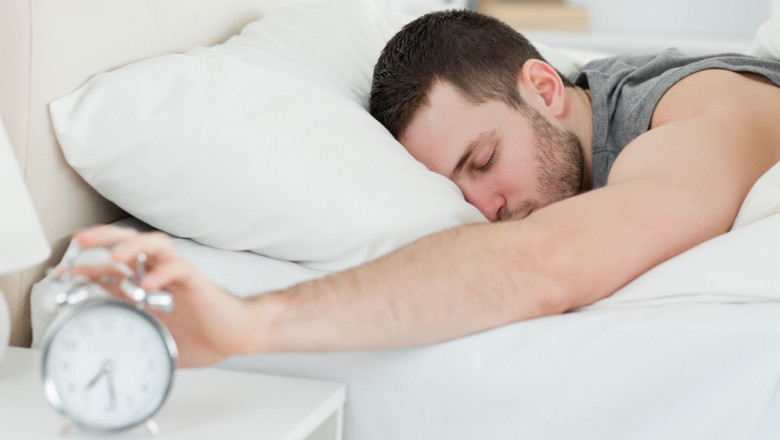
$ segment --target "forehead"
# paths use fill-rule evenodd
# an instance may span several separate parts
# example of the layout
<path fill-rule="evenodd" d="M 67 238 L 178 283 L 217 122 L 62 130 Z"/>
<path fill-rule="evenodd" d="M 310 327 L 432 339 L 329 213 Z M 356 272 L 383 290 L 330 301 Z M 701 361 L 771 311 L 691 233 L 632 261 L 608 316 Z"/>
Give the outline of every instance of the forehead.
<path fill-rule="evenodd" d="M 503 102 L 493 101 L 482 104 L 475 104 L 466 100 L 455 87 L 445 82 L 435 82 L 428 94 L 428 103 L 420 108 L 412 119 L 410 124 L 399 140 L 415 159 L 421 162 L 432 171 L 449 177 L 468 145 L 479 138 L 484 138 L 494 131 L 494 127 L 500 122 L 503 108 L 508 108 Z"/>

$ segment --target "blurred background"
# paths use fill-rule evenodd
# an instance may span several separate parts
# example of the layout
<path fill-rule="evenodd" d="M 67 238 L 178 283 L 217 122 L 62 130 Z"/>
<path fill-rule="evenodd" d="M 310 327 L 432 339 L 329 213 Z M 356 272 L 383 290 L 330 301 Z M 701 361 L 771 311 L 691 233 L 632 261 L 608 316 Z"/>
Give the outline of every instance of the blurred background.
<path fill-rule="evenodd" d="M 741 52 L 752 39 L 758 26 L 773 14 L 780 14 L 780 0 L 383 0 L 385 6 L 397 11 L 418 15 L 435 9 L 471 8 L 502 19 L 534 40 L 548 44 L 615 53 L 648 53 L 674 46 L 691 55 L 724 52 Z"/>

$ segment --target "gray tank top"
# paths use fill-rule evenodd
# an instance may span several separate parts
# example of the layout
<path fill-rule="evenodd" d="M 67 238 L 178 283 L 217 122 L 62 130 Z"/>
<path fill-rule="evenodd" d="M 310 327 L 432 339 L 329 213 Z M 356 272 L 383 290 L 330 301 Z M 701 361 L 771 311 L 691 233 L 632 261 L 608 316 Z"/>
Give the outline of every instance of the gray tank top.
<path fill-rule="evenodd" d="M 593 189 L 605 186 L 612 165 L 618 154 L 634 139 L 648 130 L 656 105 L 665 92 L 678 81 L 694 73 L 708 69 L 723 69 L 740 72 L 750 72 L 763 75 L 780 88 L 780 61 L 733 54 L 699 57 L 689 57 L 672 48 L 657 55 L 647 56 L 629 56 L 625 55 L 594 61 L 584 66 L 572 79 L 577 86 L 591 90 L 593 117 Z"/>

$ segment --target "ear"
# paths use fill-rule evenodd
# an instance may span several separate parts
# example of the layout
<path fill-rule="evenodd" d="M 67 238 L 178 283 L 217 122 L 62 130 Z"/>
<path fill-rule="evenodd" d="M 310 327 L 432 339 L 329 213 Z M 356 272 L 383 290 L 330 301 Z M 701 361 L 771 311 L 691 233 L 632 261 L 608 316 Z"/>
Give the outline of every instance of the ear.
<path fill-rule="evenodd" d="M 555 69 L 548 64 L 540 60 L 534 59 L 528 59 L 520 70 L 518 79 L 521 86 L 521 91 L 524 88 L 530 95 L 523 98 L 529 101 L 529 99 L 546 108 L 550 115 L 554 117 L 560 117 L 565 111 L 565 87 L 560 77 Z"/>

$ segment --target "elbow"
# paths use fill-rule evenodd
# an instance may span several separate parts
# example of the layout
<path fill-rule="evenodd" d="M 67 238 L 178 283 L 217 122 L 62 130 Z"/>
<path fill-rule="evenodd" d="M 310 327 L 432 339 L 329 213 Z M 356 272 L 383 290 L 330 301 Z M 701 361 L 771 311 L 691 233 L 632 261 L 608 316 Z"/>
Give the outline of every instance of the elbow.
<path fill-rule="evenodd" d="M 571 309 L 575 308 L 571 299 L 570 291 L 561 283 L 557 281 L 553 281 L 546 286 L 541 292 L 537 299 L 537 305 L 536 306 L 539 317 L 563 314 Z"/>
<path fill-rule="evenodd" d="M 520 316 L 516 316 L 516 320 L 523 320 L 562 314 L 574 308 L 571 299 L 570 291 L 565 284 L 552 278 L 547 278 L 543 279 L 537 279 L 533 286 L 528 286 L 528 293 L 525 297 L 524 306 L 520 307 Z"/>

